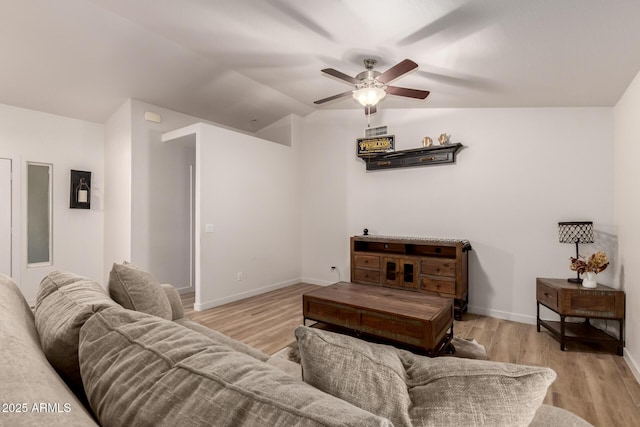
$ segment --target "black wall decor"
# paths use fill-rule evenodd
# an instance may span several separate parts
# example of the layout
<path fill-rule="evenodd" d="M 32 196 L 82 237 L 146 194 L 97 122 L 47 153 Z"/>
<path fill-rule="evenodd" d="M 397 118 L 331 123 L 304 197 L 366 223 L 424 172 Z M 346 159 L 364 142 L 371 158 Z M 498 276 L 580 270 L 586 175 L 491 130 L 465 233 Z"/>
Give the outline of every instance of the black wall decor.
<path fill-rule="evenodd" d="M 71 170 L 70 187 L 70 208 L 83 209 L 90 209 L 91 195 L 91 172 L 85 171 Z"/>

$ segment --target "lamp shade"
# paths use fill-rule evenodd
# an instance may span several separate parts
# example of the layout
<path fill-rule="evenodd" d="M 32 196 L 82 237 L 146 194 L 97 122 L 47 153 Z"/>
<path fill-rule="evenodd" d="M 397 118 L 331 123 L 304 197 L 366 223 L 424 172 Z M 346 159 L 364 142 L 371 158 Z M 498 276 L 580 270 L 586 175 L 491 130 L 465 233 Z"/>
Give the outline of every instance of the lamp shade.
<path fill-rule="evenodd" d="M 593 224 L 591 221 L 579 221 L 575 222 L 558 222 L 559 230 L 559 242 L 573 244 L 578 243 L 583 244 L 594 243 Z"/>
<path fill-rule="evenodd" d="M 386 96 L 386 92 L 384 89 L 376 87 L 364 87 L 359 89 L 358 89 L 353 92 L 353 97 L 363 106 L 371 105 L 371 106 L 375 105 L 382 99 Z"/>

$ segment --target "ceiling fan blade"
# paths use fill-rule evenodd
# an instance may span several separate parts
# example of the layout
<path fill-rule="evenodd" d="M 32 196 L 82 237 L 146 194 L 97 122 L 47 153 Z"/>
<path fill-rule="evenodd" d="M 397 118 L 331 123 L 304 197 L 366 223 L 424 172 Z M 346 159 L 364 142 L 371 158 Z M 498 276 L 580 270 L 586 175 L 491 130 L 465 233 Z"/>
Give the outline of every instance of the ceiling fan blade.
<path fill-rule="evenodd" d="M 378 81 L 385 84 L 390 82 L 414 69 L 418 67 L 418 64 L 408 59 L 405 59 L 399 63 L 389 69 L 377 77 Z"/>
<path fill-rule="evenodd" d="M 365 111 L 365 115 L 368 116 L 377 112 L 377 108 L 376 105 L 368 105 L 364 107 Z"/>
<path fill-rule="evenodd" d="M 424 99 L 431 93 L 428 91 L 405 88 L 394 86 L 387 86 L 385 91 L 389 94 L 419 99 Z"/>
<path fill-rule="evenodd" d="M 340 79 L 347 82 L 355 85 L 360 83 L 360 80 L 355 79 L 355 78 L 345 74 L 341 72 L 331 68 L 326 68 L 328 69 L 322 69 L 321 71 L 332 76 Z"/>
<path fill-rule="evenodd" d="M 315 101 L 314 100 L 314 104 L 321 104 L 327 102 L 344 97 L 351 96 L 352 96 L 353 91 L 349 91 L 335 95 L 322 99 Z"/>

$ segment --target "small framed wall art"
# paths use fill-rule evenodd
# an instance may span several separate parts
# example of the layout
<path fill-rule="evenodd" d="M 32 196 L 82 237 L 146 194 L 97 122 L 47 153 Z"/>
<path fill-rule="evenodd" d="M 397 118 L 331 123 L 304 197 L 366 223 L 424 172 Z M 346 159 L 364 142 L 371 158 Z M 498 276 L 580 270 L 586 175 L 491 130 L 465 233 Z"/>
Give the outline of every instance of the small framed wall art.
<path fill-rule="evenodd" d="M 385 136 L 381 136 L 369 138 L 357 138 L 357 157 L 367 157 L 376 154 L 394 152 L 395 150 L 395 135 L 387 135 Z"/>
<path fill-rule="evenodd" d="M 70 185 L 70 208 L 79 209 L 90 209 L 91 195 L 91 172 L 85 171 L 71 170 Z"/>

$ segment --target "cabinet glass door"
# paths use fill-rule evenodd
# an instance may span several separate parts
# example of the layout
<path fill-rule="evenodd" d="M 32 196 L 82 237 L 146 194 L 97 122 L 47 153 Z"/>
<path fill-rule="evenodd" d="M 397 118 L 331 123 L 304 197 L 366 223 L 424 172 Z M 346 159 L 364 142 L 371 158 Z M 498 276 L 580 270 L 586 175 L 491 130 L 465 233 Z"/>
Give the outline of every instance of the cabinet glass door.
<path fill-rule="evenodd" d="M 419 265 L 419 261 L 415 260 L 399 258 L 386 257 L 383 261 L 384 277 L 384 283 L 389 285 L 413 288 L 418 288 Z"/>

